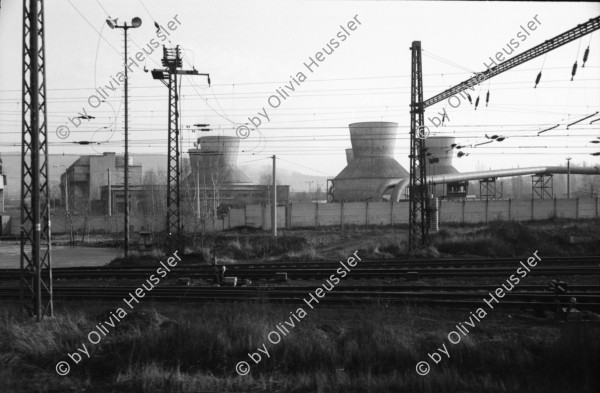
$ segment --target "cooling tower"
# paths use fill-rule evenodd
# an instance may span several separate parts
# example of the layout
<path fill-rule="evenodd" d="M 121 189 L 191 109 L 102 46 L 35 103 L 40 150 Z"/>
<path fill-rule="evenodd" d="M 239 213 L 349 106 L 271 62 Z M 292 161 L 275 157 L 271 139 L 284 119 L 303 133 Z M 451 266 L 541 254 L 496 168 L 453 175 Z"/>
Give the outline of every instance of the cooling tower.
<path fill-rule="evenodd" d="M 353 159 L 354 158 L 353 151 L 352 149 L 346 149 L 346 154 L 347 164 L 351 164 L 350 163 Z"/>
<path fill-rule="evenodd" d="M 344 169 L 333 179 L 333 197 L 335 201 L 360 201 L 377 200 L 377 190 L 381 187 L 386 187 L 388 183 L 394 184 L 410 175 L 393 157 L 398 124 L 391 122 L 364 122 L 349 124 L 352 148 L 352 158 Z M 349 157 L 348 150 L 346 152 L 347 160 Z"/>
<path fill-rule="evenodd" d="M 453 174 L 460 173 L 452 165 L 453 153 L 457 152 L 450 146 L 455 142 L 455 138 L 451 136 L 438 136 L 425 139 L 425 146 L 427 149 L 427 153 L 431 153 L 427 156 L 426 167 L 426 171 L 427 175 Z"/>
<path fill-rule="evenodd" d="M 230 185 L 251 183 L 251 181 L 237 166 L 237 161 L 240 139 L 232 136 L 206 136 L 198 139 L 198 143 L 199 149 L 191 149 L 188 151 L 190 158 L 190 163 L 192 171 L 192 179 L 199 177 L 200 183 L 205 183 L 215 185 Z"/>
<path fill-rule="evenodd" d="M 453 157 L 456 152 L 451 146 L 455 142 L 455 138 L 452 136 L 438 136 L 425 139 L 425 145 L 428 154 L 426 162 L 426 170 L 427 176 L 444 175 L 451 175 L 459 173 L 457 169 L 452 166 L 452 161 Z M 447 186 L 440 184 L 435 186 L 435 190 L 432 190 L 435 196 L 441 196 L 448 193 L 445 189 Z"/>

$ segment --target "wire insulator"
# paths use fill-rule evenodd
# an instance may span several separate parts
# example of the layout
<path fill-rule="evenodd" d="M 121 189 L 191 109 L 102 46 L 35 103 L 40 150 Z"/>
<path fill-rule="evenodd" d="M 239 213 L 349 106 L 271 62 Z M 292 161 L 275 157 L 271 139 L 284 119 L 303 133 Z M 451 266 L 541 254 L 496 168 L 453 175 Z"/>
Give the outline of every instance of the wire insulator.
<path fill-rule="evenodd" d="M 537 76 L 536 79 L 534 88 L 536 88 L 539 83 L 541 79 L 542 73 L 542 71 L 540 71 Z"/>
<path fill-rule="evenodd" d="M 571 80 L 572 82 L 575 75 L 576 75 L 577 67 L 577 62 L 576 60 L 572 68 L 572 76 Z"/>
<path fill-rule="evenodd" d="M 486 96 L 486 108 L 488 105 L 490 94 L 489 90 L 488 89 Z"/>
<path fill-rule="evenodd" d="M 479 103 L 480 97 L 478 96 L 475 103 L 475 111 L 477 108 Z"/>
<path fill-rule="evenodd" d="M 585 66 L 585 64 L 588 58 L 589 52 L 589 46 L 588 46 L 585 51 L 584 53 L 583 60 L 582 68 L 586 67 Z"/>
<path fill-rule="evenodd" d="M 471 96 L 467 93 L 466 93 L 470 104 L 472 104 L 472 100 Z"/>

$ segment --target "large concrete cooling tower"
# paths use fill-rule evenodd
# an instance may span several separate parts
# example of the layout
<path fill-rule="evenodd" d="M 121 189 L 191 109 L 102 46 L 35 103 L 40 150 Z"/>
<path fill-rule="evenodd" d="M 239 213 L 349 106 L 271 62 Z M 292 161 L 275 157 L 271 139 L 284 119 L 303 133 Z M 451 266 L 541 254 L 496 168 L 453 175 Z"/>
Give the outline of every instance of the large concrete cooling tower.
<path fill-rule="evenodd" d="M 453 153 L 457 152 L 450 146 L 455 142 L 455 138 L 451 136 L 438 136 L 425 139 L 425 146 L 427 149 L 427 153 L 430 153 L 426 162 L 426 171 L 427 175 L 454 174 L 459 173 L 457 169 L 452 166 Z"/>
<path fill-rule="evenodd" d="M 201 183 L 225 185 L 230 185 L 251 183 L 251 181 L 237 166 L 237 161 L 240 139 L 232 136 L 206 136 L 198 139 L 198 143 L 199 149 L 190 149 L 188 152 L 190 156 L 190 163 L 192 171 L 192 180 L 198 176 Z"/>
<path fill-rule="evenodd" d="M 410 174 L 393 158 L 398 123 L 390 122 L 364 122 L 349 124 L 352 148 L 352 156 L 346 150 L 348 165 L 333 179 L 333 201 L 360 201 L 377 200 L 377 190 L 388 185 L 393 185 Z"/>
<path fill-rule="evenodd" d="M 453 157 L 456 152 L 452 147 L 455 142 L 455 138 L 452 136 L 437 136 L 425 139 L 425 145 L 428 154 L 426 162 L 426 172 L 427 176 L 454 174 L 460 173 L 457 169 L 453 167 L 452 162 Z M 433 192 L 435 196 L 441 196 L 447 194 L 445 190 L 448 185 L 440 184 L 435 186 L 435 190 Z M 454 186 L 450 185 L 451 189 Z"/>
<path fill-rule="evenodd" d="M 346 156 L 347 164 L 351 164 L 350 163 L 353 159 L 354 158 L 353 151 L 352 149 L 346 149 Z"/>

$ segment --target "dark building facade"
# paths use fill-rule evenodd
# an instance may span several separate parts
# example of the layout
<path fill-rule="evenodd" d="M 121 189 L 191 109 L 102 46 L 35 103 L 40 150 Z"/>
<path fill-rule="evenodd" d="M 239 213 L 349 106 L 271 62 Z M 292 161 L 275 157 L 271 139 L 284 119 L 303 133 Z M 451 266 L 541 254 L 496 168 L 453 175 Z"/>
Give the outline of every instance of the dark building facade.
<path fill-rule="evenodd" d="M 124 157 L 113 153 L 105 153 L 101 155 L 82 156 L 69 166 L 61 176 L 60 186 L 61 190 L 61 200 L 63 204 L 71 214 L 103 214 L 107 207 L 101 200 L 101 187 L 110 184 L 116 186 L 123 186 L 124 180 Z M 129 159 L 129 186 L 139 186 L 142 182 L 142 165 L 133 165 L 133 160 Z"/>

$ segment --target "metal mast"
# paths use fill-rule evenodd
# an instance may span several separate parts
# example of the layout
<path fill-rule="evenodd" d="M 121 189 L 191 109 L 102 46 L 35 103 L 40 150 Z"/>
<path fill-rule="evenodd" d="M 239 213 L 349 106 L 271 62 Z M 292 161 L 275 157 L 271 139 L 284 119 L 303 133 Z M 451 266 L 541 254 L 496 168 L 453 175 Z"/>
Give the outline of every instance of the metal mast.
<path fill-rule="evenodd" d="M 22 135 L 21 231 L 20 235 L 21 251 L 21 300 L 26 309 L 40 321 L 45 316 L 53 316 L 52 280 L 49 200 L 47 121 L 43 5 L 43 0 L 24 0 L 23 46 Z"/>
<path fill-rule="evenodd" d="M 505 61 L 480 73 L 475 76 L 452 87 L 423 102 L 424 109 L 454 95 L 459 93 L 464 90 L 513 68 L 517 66 L 551 51 L 593 32 L 600 29 L 600 15 L 574 27 L 576 28 L 571 29 L 528 50 L 519 55 Z"/>
<path fill-rule="evenodd" d="M 124 208 L 124 254 L 127 258 L 129 254 L 130 229 L 129 227 L 130 205 L 129 190 L 129 159 L 128 128 L 128 68 L 127 64 L 128 58 L 128 38 L 127 33 L 130 28 L 137 28 L 141 26 L 142 22 L 139 17 L 134 17 L 130 26 L 126 22 L 120 26 L 116 23 L 117 19 L 113 20 L 109 18 L 105 21 L 111 29 L 119 28 L 124 30 L 124 73 L 125 77 L 124 94 L 125 109 L 124 122 L 125 120 L 124 129 L 125 133 L 124 140 L 124 196 L 125 201 Z"/>
<path fill-rule="evenodd" d="M 412 46 L 411 103 L 411 124 L 410 181 L 409 242 L 409 250 L 413 250 L 419 245 L 425 245 L 427 241 L 428 230 L 427 187 L 423 184 L 426 178 L 425 167 L 426 150 L 424 140 L 428 133 L 423 125 L 424 110 L 435 104 L 517 66 L 600 29 L 600 15 L 585 22 L 516 56 L 486 70 L 429 99 L 423 101 L 422 90 L 422 69 L 420 41 L 414 41 Z"/>
<path fill-rule="evenodd" d="M 423 137 L 424 123 L 423 90 L 422 74 L 421 45 L 420 41 L 413 41 L 411 48 L 412 56 L 411 89 L 411 108 L 410 113 L 411 117 L 410 134 L 410 174 L 409 197 L 409 250 L 413 250 L 416 248 L 425 244 L 428 233 L 427 217 L 426 210 L 427 188 L 425 182 L 426 177 L 425 146 Z"/>
<path fill-rule="evenodd" d="M 180 156 L 179 133 L 179 117 L 178 106 L 179 98 L 178 94 L 177 75 L 204 75 L 208 77 L 208 82 L 210 86 L 210 78 L 208 74 L 201 74 L 195 70 L 181 70 L 182 66 L 182 61 L 179 46 L 173 48 L 169 48 L 163 47 L 163 54 L 162 65 L 167 68 L 152 70 L 152 75 L 154 79 L 161 80 L 167 87 L 169 92 L 168 111 L 168 168 L 167 201 L 167 242 L 172 248 L 174 240 L 179 238 L 181 228 L 180 209 Z"/>

